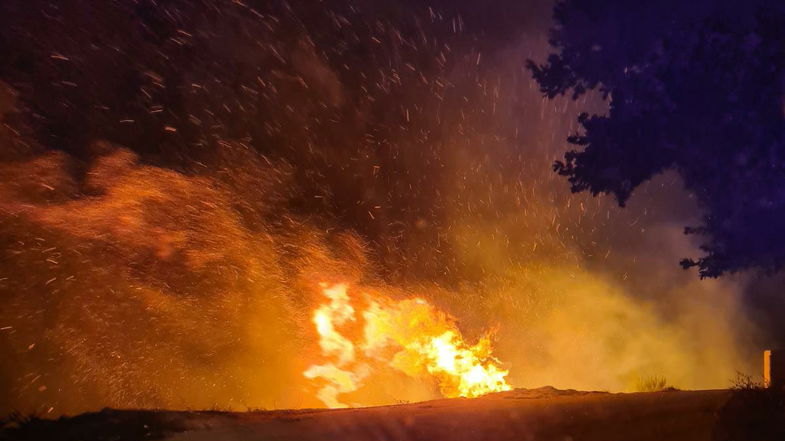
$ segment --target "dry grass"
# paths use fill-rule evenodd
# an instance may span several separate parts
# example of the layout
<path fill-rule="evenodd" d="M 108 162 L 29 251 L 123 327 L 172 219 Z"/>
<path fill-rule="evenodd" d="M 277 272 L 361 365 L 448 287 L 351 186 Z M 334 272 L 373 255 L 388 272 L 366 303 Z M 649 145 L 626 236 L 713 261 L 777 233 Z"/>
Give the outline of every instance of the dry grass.
<path fill-rule="evenodd" d="M 638 392 L 655 392 L 664 390 L 669 388 L 666 377 L 657 375 L 646 377 L 642 377 L 638 379 L 635 390 Z"/>

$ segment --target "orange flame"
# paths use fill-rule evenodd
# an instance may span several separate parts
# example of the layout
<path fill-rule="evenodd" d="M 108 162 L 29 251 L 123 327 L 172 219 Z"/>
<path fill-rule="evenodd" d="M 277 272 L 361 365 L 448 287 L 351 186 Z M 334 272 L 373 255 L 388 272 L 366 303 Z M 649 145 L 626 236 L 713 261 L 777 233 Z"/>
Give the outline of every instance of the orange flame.
<path fill-rule="evenodd" d="M 303 374 L 310 379 L 320 378 L 327 382 L 316 395 L 327 407 L 347 407 L 339 399 L 339 395 L 357 390 L 365 378 L 372 374 L 372 361 L 381 362 L 411 377 L 432 376 L 437 382 L 444 397 L 474 397 L 493 392 L 511 390 L 505 379 L 509 372 L 498 367 L 499 361 L 491 355 L 490 339 L 487 335 L 473 345 L 466 343 L 451 318 L 422 299 L 416 298 L 397 301 L 387 298 L 374 299 L 366 295 L 368 306 L 361 314 L 364 321 L 362 343 L 356 344 L 337 329 L 350 321 L 356 321 L 355 309 L 351 306 L 346 284 L 329 286 L 322 284 L 324 295 L 331 301 L 316 309 L 312 318 L 319 336 L 319 344 L 323 355 L 331 360 L 323 364 L 310 366 Z"/>

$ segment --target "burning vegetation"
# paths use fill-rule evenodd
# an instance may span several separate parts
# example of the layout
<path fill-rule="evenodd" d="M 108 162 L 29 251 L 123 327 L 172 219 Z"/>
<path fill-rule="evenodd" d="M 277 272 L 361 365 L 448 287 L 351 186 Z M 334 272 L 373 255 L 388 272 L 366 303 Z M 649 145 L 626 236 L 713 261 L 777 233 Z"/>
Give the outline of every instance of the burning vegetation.
<path fill-rule="evenodd" d="M 450 317 L 439 311 L 422 298 L 412 298 L 395 302 L 388 299 L 365 296 L 365 307 L 360 314 L 364 323 L 362 327 L 362 341 L 359 345 L 343 335 L 338 328 L 357 319 L 345 285 L 328 286 L 323 283 L 323 293 L 331 301 L 319 307 L 314 314 L 313 321 L 319 334 L 321 351 L 330 361 L 324 364 L 311 366 L 303 374 L 308 378 L 322 378 L 328 383 L 316 395 L 328 407 L 345 407 L 337 395 L 353 392 L 361 386 L 364 379 L 373 373 L 374 365 L 380 364 L 384 367 L 390 367 L 412 377 L 433 376 L 438 382 L 441 394 L 446 397 L 476 397 L 487 393 L 511 390 L 505 379 L 508 372 L 497 367 L 498 361 L 491 356 L 490 337 L 484 336 L 474 345 L 467 344 Z"/>

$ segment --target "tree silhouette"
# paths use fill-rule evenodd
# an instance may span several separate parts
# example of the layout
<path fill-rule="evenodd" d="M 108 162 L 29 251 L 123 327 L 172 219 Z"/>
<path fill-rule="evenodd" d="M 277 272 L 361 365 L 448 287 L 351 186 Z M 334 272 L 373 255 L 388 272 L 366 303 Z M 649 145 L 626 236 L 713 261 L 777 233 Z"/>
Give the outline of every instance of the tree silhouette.
<path fill-rule="evenodd" d="M 703 236 L 702 257 L 682 260 L 684 268 L 697 266 L 701 277 L 715 277 L 753 267 L 772 273 L 785 263 L 785 126 L 783 115 L 785 52 L 785 2 L 758 0 L 741 3 L 728 0 L 630 2 L 626 0 L 581 1 L 565 0 L 556 5 L 550 39 L 554 51 L 543 65 L 528 61 L 528 66 L 547 98 L 570 93 L 574 99 L 593 89 L 609 103 L 606 115 L 580 115 L 581 132 L 567 138 L 575 148 L 554 164 L 554 170 L 568 179 L 574 192 L 612 193 L 622 207 L 638 185 L 666 169 L 675 169 L 704 210 L 703 225 L 685 228 L 685 233 Z"/>

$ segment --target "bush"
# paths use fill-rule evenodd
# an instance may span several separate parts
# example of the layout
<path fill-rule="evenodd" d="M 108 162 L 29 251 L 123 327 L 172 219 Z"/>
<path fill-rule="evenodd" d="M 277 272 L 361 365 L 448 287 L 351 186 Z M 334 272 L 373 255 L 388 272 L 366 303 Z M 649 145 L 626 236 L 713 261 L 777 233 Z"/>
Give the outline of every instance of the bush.
<path fill-rule="evenodd" d="M 667 381 L 666 377 L 657 375 L 644 378 L 640 377 L 637 382 L 635 390 L 638 392 L 655 392 L 664 390 L 668 388 Z"/>
<path fill-rule="evenodd" d="M 785 440 L 785 391 L 777 388 L 764 388 L 761 383 L 754 382 L 750 376 L 739 374 L 732 384 L 732 396 L 718 414 L 718 422 L 715 427 L 712 440 L 717 441 L 780 441 Z"/>

